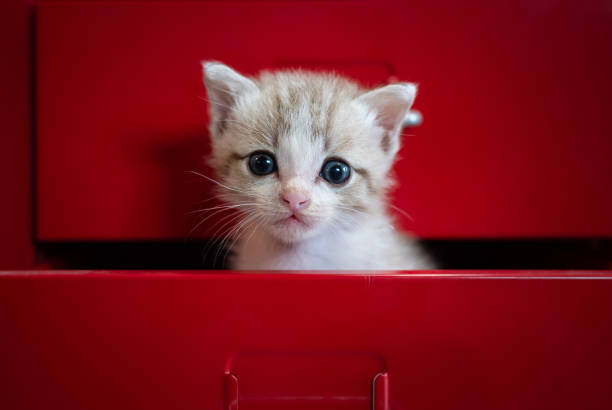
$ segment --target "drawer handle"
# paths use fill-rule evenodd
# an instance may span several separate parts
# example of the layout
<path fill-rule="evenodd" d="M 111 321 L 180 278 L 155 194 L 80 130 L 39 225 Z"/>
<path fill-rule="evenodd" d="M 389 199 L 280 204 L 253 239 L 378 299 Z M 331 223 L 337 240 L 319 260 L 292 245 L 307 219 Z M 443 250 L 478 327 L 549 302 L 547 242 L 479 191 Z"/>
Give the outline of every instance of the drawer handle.
<path fill-rule="evenodd" d="M 389 382 L 388 373 L 380 373 L 375 376 L 372 382 L 372 410 L 389 410 Z"/>
<path fill-rule="evenodd" d="M 386 372 L 376 374 L 372 381 L 371 410 L 389 410 L 389 381 L 388 375 Z M 225 372 L 224 403 L 224 410 L 238 410 L 239 408 L 238 378 L 233 374 L 229 372 Z"/>

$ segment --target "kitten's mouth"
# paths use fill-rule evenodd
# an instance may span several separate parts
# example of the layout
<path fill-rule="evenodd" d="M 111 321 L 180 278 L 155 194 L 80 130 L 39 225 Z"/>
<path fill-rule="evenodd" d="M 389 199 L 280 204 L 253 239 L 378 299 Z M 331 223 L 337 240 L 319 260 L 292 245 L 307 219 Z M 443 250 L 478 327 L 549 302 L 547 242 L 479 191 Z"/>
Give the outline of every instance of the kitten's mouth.
<path fill-rule="evenodd" d="M 305 228 L 308 226 L 301 217 L 295 214 L 291 214 L 290 216 L 279 221 L 278 223 L 283 225 L 292 227 Z"/>

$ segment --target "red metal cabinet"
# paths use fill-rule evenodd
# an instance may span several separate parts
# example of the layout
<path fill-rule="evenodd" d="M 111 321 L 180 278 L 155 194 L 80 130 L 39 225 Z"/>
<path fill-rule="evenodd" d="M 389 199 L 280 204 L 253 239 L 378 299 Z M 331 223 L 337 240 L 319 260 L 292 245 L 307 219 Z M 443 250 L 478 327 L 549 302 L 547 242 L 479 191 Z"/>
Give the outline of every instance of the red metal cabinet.
<path fill-rule="evenodd" d="M 0 2 L 0 59 L 0 88 L 2 95 L 0 102 L 0 123 L 2 127 L 0 131 L 0 269 L 32 268 L 33 264 L 33 253 L 31 237 L 32 229 L 30 196 L 31 192 L 31 163 L 29 158 L 31 154 L 30 135 L 30 84 L 29 59 L 30 55 L 29 26 L 29 8 L 24 0 L 8 0 Z"/>
<path fill-rule="evenodd" d="M 426 120 L 420 128 L 407 131 L 397 171 L 401 184 L 394 201 L 415 219 L 402 224 L 423 237 L 612 236 L 611 126 L 606 116 L 612 89 L 611 68 L 612 15 L 607 2 L 456 2 L 328 1 L 281 2 L 133 1 L 39 1 L 32 5 L 34 42 L 28 52 L 25 7 L 17 8 L 15 25 L 5 25 L 18 41 L 5 53 L 15 64 L 18 82 L 8 75 L 7 139 L 2 139 L 4 199 L 0 202 L 4 224 L 1 261 L 31 259 L 27 228 L 33 222 L 38 240 L 182 239 L 192 224 L 183 215 L 209 194 L 210 186 L 188 177 L 183 171 L 201 169 L 207 148 L 206 119 L 199 60 L 219 59 L 249 74 L 263 68 L 294 66 L 335 69 L 371 85 L 395 78 L 421 83 L 417 105 Z M 593 272 L 532 272 L 379 274 L 249 274 L 202 272 L 0 272 L 0 409 L 234 409 L 249 410 L 298 409 L 610 409 L 610 370 L 612 363 L 612 274 Z M 27 53 L 32 52 L 35 217 L 29 220 L 28 205 L 28 164 Z"/>
<path fill-rule="evenodd" d="M 372 85 L 393 76 L 421 84 L 415 108 L 424 114 L 424 125 L 406 133 L 396 172 L 401 182 L 394 202 L 410 214 L 414 221 L 402 217 L 404 227 L 423 237 L 608 237 L 612 235 L 612 142 L 612 125 L 607 117 L 612 93 L 612 15 L 606 2 L 479 2 L 307 1 L 301 2 L 39 1 L 36 7 L 37 131 L 37 237 L 43 240 L 113 239 L 182 239 L 195 223 L 184 215 L 209 195 L 209 186 L 183 171 L 204 169 L 202 157 L 207 150 L 206 119 L 199 60 L 216 58 L 250 74 L 267 67 L 296 66 L 336 68 Z"/>
<path fill-rule="evenodd" d="M 371 409 L 372 379 L 377 374 L 388 374 L 387 408 L 413 410 L 437 409 L 510 410 L 518 409 L 601 410 L 612 408 L 610 368 L 612 363 L 612 274 L 592 272 L 531 272 L 384 274 L 375 276 L 360 274 L 247 274 L 164 272 L 36 272 L 17 274 L 0 274 L 0 408 L 17 410 L 50 409 L 195 409 L 222 410 L 237 402 L 240 410 L 298 409 L 303 410 Z M 384 385 L 378 385 L 379 399 L 384 397 Z"/>

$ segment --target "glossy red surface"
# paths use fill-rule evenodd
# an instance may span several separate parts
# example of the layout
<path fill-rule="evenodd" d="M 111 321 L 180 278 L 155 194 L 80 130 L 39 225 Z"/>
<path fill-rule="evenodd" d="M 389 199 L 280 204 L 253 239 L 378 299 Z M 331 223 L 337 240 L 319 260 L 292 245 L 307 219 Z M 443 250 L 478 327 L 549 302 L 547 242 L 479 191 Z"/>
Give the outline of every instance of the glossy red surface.
<path fill-rule="evenodd" d="M 30 101 L 29 97 L 30 87 L 29 6 L 25 0 L 5 0 L 0 3 L 0 84 L 1 96 L 0 105 L 0 269 L 13 269 L 32 268 L 34 264 L 31 229 L 31 189 L 30 179 L 31 175 L 30 146 Z"/>
<path fill-rule="evenodd" d="M 292 66 L 335 68 L 369 84 L 386 81 L 391 76 L 421 84 L 415 107 L 424 114 L 423 126 L 406 132 L 397 171 L 401 184 L 394 202 L 414 218 L 401 218 L 405 227 L 424 237 L 612 237 L 612 124 L 608 118 L 612 88 L 612 15 L 607 1 L 419 2 L 384 1 L 216 2 L 42 1 L 37 5 L 38 109 L 38 237 L 47 240 L 184 238 L 195 221 L 183 215 L 209 196 L 209 186 L 183 171 L 203 168 L 202 154 L 207 150 L 206 122 L 199 60 L 216 58 L 250 74 L 267 67 Z"/>
<path fill-rule="evenodd" d="M 519 272 L 369 275 L 343 274 L 242 274 L 161 272 L 34 272 L 0 275 L 0 409 L 229 409 L 227 398 L 238 396 L 238 409 L 371 409 L 371 402 L 357 399 L 371 394 L 371 381 L 364 376 L 383 370 L 388 373 L 389 409 L 564 409 L 607 409 L 612 407 L 609 372 L 612 365 L 612 272 Z M 237 393 L 226 387 L 228 371 L 237 375 Z M 333 400 L 339 394 L 351 394 L 354 400 Z"/>

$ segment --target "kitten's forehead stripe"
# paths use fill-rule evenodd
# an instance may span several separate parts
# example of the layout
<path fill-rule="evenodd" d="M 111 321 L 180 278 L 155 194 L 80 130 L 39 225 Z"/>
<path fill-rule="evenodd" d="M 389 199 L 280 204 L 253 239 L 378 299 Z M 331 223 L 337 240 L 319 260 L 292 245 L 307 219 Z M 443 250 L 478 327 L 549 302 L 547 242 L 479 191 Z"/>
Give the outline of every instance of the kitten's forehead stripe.
<path fill-rule="evenodd" d="M 273 124 L 271 124 L 277 131 L 273 133 L 272 138 L 273 139 L 272 144 L 276 151 L 278 147 L 278 140 L 281 127 L 280 121 L 281 121 L 280 115 L 281 111 L 281 106 L 280 95 L 276 94 L 275 93 L 273 101 L 273 106 L 271 112 L 273 116 Z"/>
<path fill-rule="evenodd" d="M 329 104 L 327 107 L 327 115 L 325 123 L 324 133 L 325 143 L 325 149 L 328 153 L 331 147 L 332 123 L 332 119 L 335 114 L 337 104 L 337 100 L 335 98 L 331 98 Z"/>
<path fill-rule="evenodd" d="M 300 95 L 303 95 L 299 92 L 302 90 L 297 90 L 296 87 L 291 86 L 287 88 L 288 98 L 287 105 L 290 107 L 294 107 L 298 104 Z"/>
<path fill-rule="evenodd" d="M 323 125 L 326 121 L 327 112 L 326 111 L 326 99 L 323 94 L 323 90 L 319 88 L 316 88 L 311 91 L 308 102 L 309 110 L 312 121 L 312 135 L 314 139 L 325 138 L 325 130 Z"/>
<path fill-rule="evenodd" d="M 329 142 L 329 147 L 328 152 L 332 153 L 336 156 L 342 156 L 342 154 L 350 148 L 351 144 L 351 137 L 346 136 L 336 140 L 332 140 L 332 138 L 328 138 L 326 142 Z"/>
<path fill-rule="evenodd" d="M 279 145 L 279 139 L 296 137 L 292 134 L 307 128 L 311 131 L 302 137 L 307 137 L 313 141 L 322 139 L 326 151 L 330 150 L 332 146 L 331 136 L 337 107 L 341 102 L 349 101 L 361 93 L 357 85 L 346 80 L 332 75 L 317 75 L 298 71 L 275 74 L 265 73 L 258 79 L 259 87 L 263 95 L 262 102 L 262 109 L 268 111 L 272 121 L 262 125 L 268 128 L 275 128 L 276 132 L 272 133 L 273 145 L 276 149 Z"/>

